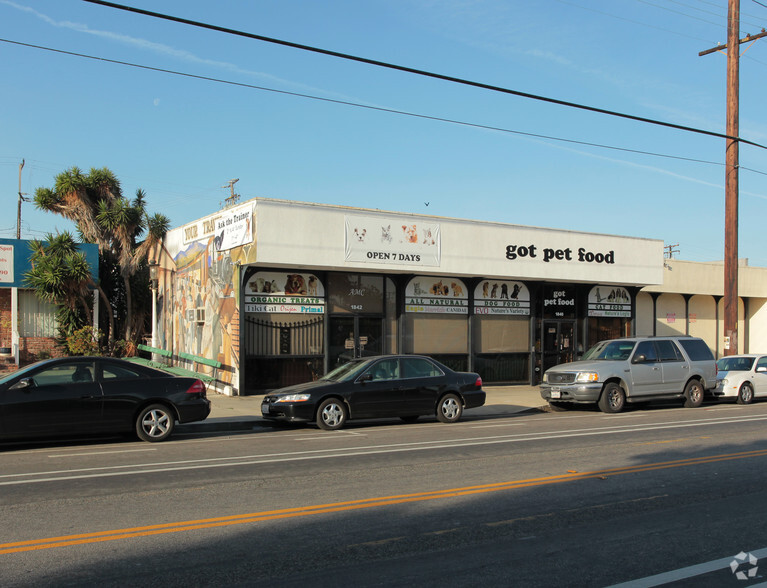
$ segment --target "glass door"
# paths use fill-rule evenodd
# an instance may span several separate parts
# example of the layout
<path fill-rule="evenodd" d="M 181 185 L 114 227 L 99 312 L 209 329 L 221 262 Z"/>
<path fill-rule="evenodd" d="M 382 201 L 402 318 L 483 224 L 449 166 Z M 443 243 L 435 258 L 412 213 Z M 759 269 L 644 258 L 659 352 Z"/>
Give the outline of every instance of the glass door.
<path fill-rule="evenodd" d="M 329 352 L 329 370 L 333 369 L 338 365 L 342 364 L 354 358 L 378 355 L 382 354 L 383 331 L 381 318 L 375 318 L 359 316 L 330 317 Z"/>
<path fill-rule="evenodd" d="M 543 372 L 553 366 L 574 360 L 574 337 L 575 325 L 574 321 L 566 321 L 544 320 L 542 326 L 543 331 L 541 339 L 543 343 L 542 348 Z"/>

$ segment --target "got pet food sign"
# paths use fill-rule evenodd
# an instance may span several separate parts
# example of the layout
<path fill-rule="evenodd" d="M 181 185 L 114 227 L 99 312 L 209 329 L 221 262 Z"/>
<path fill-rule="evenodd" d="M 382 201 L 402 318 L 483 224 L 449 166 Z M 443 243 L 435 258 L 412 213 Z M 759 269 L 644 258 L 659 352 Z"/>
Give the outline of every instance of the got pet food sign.
<path fill-rule="evenodd" d="M 492 280 L 483 280 L 476 286 L 474 294 L 474 314 L 479 315 L 530 315 L 530 294 L 526 286 L 520 282 Z"/>
<path fill-rule="evenodd" d="M 345 216 L 345 259 L 352 262 L 418 266 L 440 266 L 440 225 L 436 223 L 414 222 L 410 219 L 405 220 L 380 217 Z"/>
<path fill-rule="evenodd" d="M 244 288 L 245 308 L 245 313 L 323 314 L 325 309 L 325 294 L 323 286 L 319 279 L 311 274 L 291 274 L 272 272 L 258 272 L 249 279 Z"/>
<path fill-rule="evenodd" d="M 405 293 L 406 302 L 405 311 L 412 313 L 468 314 L 468 292 L 464 283 L 456 279 L 419 276 L 414 278 L 408 283 Z"/>

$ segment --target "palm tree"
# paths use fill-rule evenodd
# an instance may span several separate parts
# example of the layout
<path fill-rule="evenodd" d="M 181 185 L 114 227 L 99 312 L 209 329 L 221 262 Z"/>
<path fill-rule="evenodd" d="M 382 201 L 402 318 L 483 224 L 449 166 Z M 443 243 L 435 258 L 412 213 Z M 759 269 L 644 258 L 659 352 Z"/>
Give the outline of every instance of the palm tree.
<path fill-rule="evenodd" d="M 74 222 L 83 241 L 97 244 L 107 275 L 114 272 L 122 282 L 122 292 L 113 290 L 111 300 L 103 288 L 98 288 L 110 311 L 116 309 L 116 297 L 124 296 L 125 302 L 124 339 L 132 342 L 134 335 L 134 307 L 131 280 L 145 269 L 147 256 L 150 250 L 161 242 L 170 226 L 170 220 L 162 214 L 147 215 L 145 193 L 142 189 L 137 190 L 135 199 L 131 202 L 123 196 L 119 180 L 108 168 L 92 169 L 86 175 L 76 166 L 56 176 L 54 189 L 40 188 L 35 193 L 35 204 L 37 208 L 58 214 Z M 110 342 L 114 341 L 114 326 L 110 319 Z M 147 234 L 143 241 L 138 242 L 146 230 Z"/>

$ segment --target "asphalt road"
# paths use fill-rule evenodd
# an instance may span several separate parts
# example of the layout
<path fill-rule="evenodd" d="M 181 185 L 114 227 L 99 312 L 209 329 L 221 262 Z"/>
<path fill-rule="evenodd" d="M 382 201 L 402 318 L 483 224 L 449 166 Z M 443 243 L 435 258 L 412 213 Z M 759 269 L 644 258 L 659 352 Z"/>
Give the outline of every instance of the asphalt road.
<path fill-rule="evenodd" d="M 638 586 L 749 586 L 765 581 L 757 559 L 767 556 L 767 483 L 767 402 L 751 406 L 713 405 L 698 409 L 656 406 L 608 416 L 592 410 L 471 418 L 449 426 L 427 420 L 410 426 L 393 421 L 353 424 L 339 432 L 324 432 L 312 427 L 264 426 L 247 433 L 179 435 L 160 445 L 114 439 L 0 445 L 0 586 L 209 586 L 220 585 L 339 586 L 608 586 L 625 582 Z M 736 569 L 747 578 L 740 581 L 728 565 L 742 552 Z"/>

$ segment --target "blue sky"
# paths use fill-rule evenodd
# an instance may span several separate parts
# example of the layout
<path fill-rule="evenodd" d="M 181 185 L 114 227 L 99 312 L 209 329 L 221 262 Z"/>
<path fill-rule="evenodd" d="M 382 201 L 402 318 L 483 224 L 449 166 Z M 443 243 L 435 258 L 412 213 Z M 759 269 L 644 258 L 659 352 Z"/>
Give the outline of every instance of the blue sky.
<path fill-rule="evenodd" d="M 25 159 L 21 180 L 22 193 L 53 185 L 55 175 L 70 167 L 108 167 L 120 178 L 126 197 L 143 187 L 151 211 L 167 214 L 175 227 L 217 211 L 228 194 L 227 181 L 240 178 L 234 189 L 244 200 L 258 196 L 659 239 L 679 250 L 675 257 L 698 262 L 723 259 L 725 140 L 610 117 L 370 66 L 123 12 L 77 0 L 0 0 L 0 182 L 9 213 L 0 224 L 0 237 L 15 237 L 19 165 Z M 726 55 L 697 53 L 726 41 L 726 0 L 325 0 L 218 0 L 124 0 L 130 6 L 544 96 L 722 133 L 725 129 Z M 739 256 L 758 266 L 767 266 L 763 223 L 767 216 L 767 150 L 741 145 Z M 740 49 L 740 137 L 767 146 L 767 38 Z M 45 232 L 72 228 L 65 222 L 26 203 L 22 212 L 22 238 L 40 237 Z M 269 91 L 157 72 L 8 43 L 22 43 L 275 90 Z M 767 7 L 752 0 L 741 0 L 741 37 L 767 26 Z M 381 111 L 377 108 L 470 123 L 456 124 Z M 598 144 L 623 150 L 602 148 L 567 141 Z"/>

